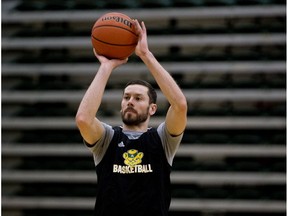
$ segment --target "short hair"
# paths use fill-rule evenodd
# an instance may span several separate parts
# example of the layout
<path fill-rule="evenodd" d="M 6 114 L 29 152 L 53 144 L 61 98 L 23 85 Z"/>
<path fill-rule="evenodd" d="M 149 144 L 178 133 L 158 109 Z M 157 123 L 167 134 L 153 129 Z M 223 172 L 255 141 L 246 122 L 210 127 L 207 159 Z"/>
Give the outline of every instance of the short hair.
<path fill-rule="evenodd" d="M 146 81 L 142 80 L 131 80 L 133 81 L 129 81 L 126 85 L 125 88 L 130 85 L 140 85 L 144 86 L 148 88 L 148 93 L 149 101 L 150 105 L 151 103 L 155 103 L 156 105 L 157 98 L 157 94 L 155 90 L 152 86 L 151 84 Z"/>

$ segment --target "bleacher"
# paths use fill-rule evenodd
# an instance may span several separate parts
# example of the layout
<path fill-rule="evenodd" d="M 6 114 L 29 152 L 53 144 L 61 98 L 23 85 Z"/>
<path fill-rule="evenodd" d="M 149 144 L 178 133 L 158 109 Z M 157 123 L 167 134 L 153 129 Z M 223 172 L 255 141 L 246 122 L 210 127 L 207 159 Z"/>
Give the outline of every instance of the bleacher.
<path fill-rule="evenodd" d="M 282 0 L 143 0 L 101 0 L 97 1 L 79 0 L 2 0 L 2 216 L 79 216 L 92 215 L 94 206 L 97 181 L 92 156 L 86 148 L 76 127 L 74 117 L 81 99 L 99 67 L 98 61 L 93 55 L 90 37 L 91 29 L 96 19 L 106 12 L 119 11 L 139 20 L 144 20 L 147 27 L 150 49 L 181 87 L 188 100 L 188 122 L 181 146 L 175 157 L 171 178 L 172 190 L 171 216 L 261 216 L 286 216 L 286 2 Z M 121 125 L 119 114 L 123 85 L 129 80 L 138 78 L 148 80 L 159 90 L 155 82 L 139 58 L 133 55 L 126 64 L 114 71 L 108 83 L 98 117 L 111 125 Z M 163 95 L 159 92 L 159 109 L 151 121 L 151 126 L 156 126 L 164 120 L 168 105 Z"/>

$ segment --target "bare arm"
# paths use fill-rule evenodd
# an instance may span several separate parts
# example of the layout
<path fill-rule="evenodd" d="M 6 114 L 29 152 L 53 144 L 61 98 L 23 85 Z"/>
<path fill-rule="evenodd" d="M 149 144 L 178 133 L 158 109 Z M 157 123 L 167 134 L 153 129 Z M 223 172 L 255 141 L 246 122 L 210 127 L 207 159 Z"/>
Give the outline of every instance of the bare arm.
<path fill-rule="evenodd" d="M 166 124 L 168 131 L 171 135 L 177 135 L 181 134 L 184 130 L 186 126 L 187 118 L 187 102 L 185 97 L 183 93 L 177 84 L 168 72 L 161 65 L 150 51 L 148 47 L 147 38 L 146 28 L 143 21 L 140 26 L 139 21 L 134 21 L 139 35 L 139 39 L 138 44 L 135 51 L 137 55 L 141 58 L 153 76 L 161 90 L 167 99 L 170 104 L 170 106 L 166 116 Z"/>
<path fill-rule="evenodd" d="M 97 55 L 95 51 L 93 52 L 101 63 L 97 73 L 94 78 L 86 92 L 79 106 L 76 116 L 76 123 L 79 130 L 84 140 L 90 144 L 93 144 L 100 139 L 104 131 L 102 124 L 96 117 L 97 112 L 100 106 L 106 85 L 111 74 L 113 70 L 120 65 L 126 63 L 128 59 L 123 60 L 119 60 L 115 59 L 109 60 L 102 56 Z"/>

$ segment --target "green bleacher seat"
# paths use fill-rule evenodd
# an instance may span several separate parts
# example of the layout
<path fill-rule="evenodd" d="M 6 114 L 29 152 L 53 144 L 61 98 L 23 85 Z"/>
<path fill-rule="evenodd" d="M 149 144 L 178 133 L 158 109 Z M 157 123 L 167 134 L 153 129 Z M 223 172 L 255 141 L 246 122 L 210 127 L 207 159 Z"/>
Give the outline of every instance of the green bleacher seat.
<path fill-rule="evenodd" d="M 45 7 L 45 3 L 40 1 L 32 0 L 28 1 L 21 1 L 15 8 L 16 10 L 23 11 L 34 11 L 43 10 Z"/>
<path fill-rule="evenodd" d="M 31 29 L 30 30 L 26 30 L 32 27 L 29 26 L 26 26 L 24 27 L 13 34 L 13 37 L 22 37 L 27 38 L 32 37 L 39 36 L 39 30 L 36 31 Z"/>
<path fill-rule="evenodd" d="M 198 171 L 207 171 L 218 172 L 225 171 L 229 169 L 229 165 L 226 164 L 221 162 L 220 164 L 220 162 L 210 161 L 209 163 L 207 162 L 203 163 L 199 162 L 196 162 L 194 165 L 195 168 L 194 169 Z"/>
<path fill-rule="evenodd" d="M 36 29 L 31 26 L 24 26 L 13 34 L 13 37 L 23 37 L 27 38 L 32 37 L 67 37 L 86 36 L 91 34 L 90 29 L 72 29 L 68 24 L 64 22 L 57 25 L 49 23 L 44 24 L 41 28 Z"/>
<path fill-rule="evenodd" d="M 176 157 L 173 162 L 173 169 L 176 170 L 191 170 L 191 168 L 193 168 L 195 164 L 193 163 L 195 163 L 193 159 L 193 158 L 189 157 L 191 158 L 187 157 L 188 158 L 182 157 L 180 158 Z"/>
<path fill-rule="evenodd" d="M 38 78 L 33 80 L 25 79 L 15 86 L 14 89 L 21 90 L 48 90 L 71 90 L 82 89 L 81 85 L 74 83 L 76 82 L 71 81 L 69 76 L 63 75 L 61 77 L 57 76 L 49 75 L 40 75 Z"/>
<path fill-rule="evenodd" d="M 171 0 L 141 0 L 140 2 L 140 6 L 143 8 L 157 8 L 170 7 L 172 4 Z"/>
<path fill-rule="evenodd" d="M 232 5 L 236 5 L 236 1 L 234 0 L 204 0 L 205 4 L 205 6 L 223 6 Z"/>
<path fill-rule="evenodd" d="M 235 171 L 245 171 L 266 172 L 281 172 L 286 168 L 285 161 L 286 159 L 283 157 L 276 157 L 278 158 L 272 157 L 250 157 L 246 156 L 248 157 L 227 157 L 224 161 L 228 164 L 226 165 L 232 166 Z"/>
<path fill-rule="evenodd" d="M 196 108 L 196 107 L 188 111 L 188 115 L 191 116 L 226 116 L 232 113 L 230 112 L 232 111 L 229 111 L 224 108 L 223 109 L 219 108 Z"/>
<path fill-rule="evenodd" d="M 274 3 L 270 0 L 247 0 L 249 1 L 245 0 L 234 0 L 236 1 L 238 5 L 262 5 Z"/>
<path fill-rule="evenodd" d="M 236 187 L 231 185 L 223 186 L 202 186 L 188 185 L 184 187 L 182 186 L 174 186 L 172 189 L 172 193 L 173 197 L 181 198 L 210 199 L 231 199 L 244 200 L 242 199 L 254 200 L 258 199 L 259 200 L 275 199 L 284 200 L 285 198 L 285 186 L 240 186 Z"/>
<path fill-rule="evenodd" d="M 271 0 L 271 3 L 274 4 L 279 4 L 283 5 L 287 4 L 287 1 L 285 0 Z"/>
<path fill-rule="evenodd" d="M 70 63 L 71 62 L 80 62 L 84 63 L 91 62 L 95 62 L 95 56 L 91 55 L 82 55 L 84 56 L 79 56 L 76 58 L 71 58 L 73 57 L 69 58 Z M 132 58 L 133 59 L 135 57 L 131 57 L 131 59 L 129 58 L 130 63 Z M 109 86 L 109 83 L 108 84 Z"/>
<path fill-rule="evenodd" d="M 240 133 L 241 134 L 234 135 L 231 139 L 233 143 L 248 144 L 260 144 L 262 140 L 262 137 L 259 135 L 250 134 L 246 134 Z"/>
<path fill-rule="evenodd" d="M 285 88 L 286 84 L 286 80 L 285 77 L 283 77 L 279 79 L 275 78 L 277 79 L 274 78 L 274 79 L 267 80 L 267 87 L 272 88 Z"/>
<path fill-rule="evenodd" d="M 173 197 L 180 198 L 198 198 L 200 193 L 201 193 L 201 189 L 200 191 L 197 187 L 189 186 L 185 188 L 180 187 L 182 188 L 172 188 L 171 193 Z"/>
<path fill-rule="evenodd" d="M 273 105 L 266 107 L 267 108 L 263 109 L 263 113 L 264 113 L 268 116 L 281 116 L 285 117 L 286 115 L 286 105 L 284 104 L 271 104 Z"/>
<path fill-rule="evenodd" d="M 240 108 L 236 109 L 238 108 L 232 109 L 234 110 L 230 113 L 233 115 L 238 116 L 259 116 L 264 115 L 264 112 L 263 111 L 258 109 L 254 107 L 247 107 L 245 108 Z"/>
<path fill-rule="evenodd" d="M 32 116 L 36 117 L 37 116 L 74 116 L 76 111 L 70 108 L 69 108 L 68 104 L 64 103 L 48 103 L 50 104 L 44 103 L 37 103 L 35 104 L 27 105 L 23 107 L 22 108 L 16 115 L 19 116 L 26 116 L 24 117 Z"/>
<path fill-rule="evenodd" d="M 65 83 L 58 82 L 56 83 L 52 81 L 48 82 L 40 83 L 42 82 L 36 83 L 25 83 L 23 82 L 19 84 L 15 87 L 15 89 L 20 90 L 50 90 L 48 89 L 53 90 L 59 89 L 57 90 L 72 89 L 81 89 L 81 87 L 79 87 L 79 85 L 71 83 L 70 85 L 65 85 Z"/>
<path fill-rule="evenodd" d="M 238 188 L 240 189 L 236 189 L 233 195 L 233 198 L 238 199 L 260 199 L 261 197 L 261 191 L 257 190 L 253 188 Z"/>
<path fill-rule="evenodd" d="M 77 130 L 53 130 L 49 131 L 45 130 L 38 130 L 34 131 L 28 131 L 22 134 L 17 140 L 17 142 L 22 143 L 41 143 L 43 144 L 48 143 L 46 144 L 53 143 L 83 143 L 83 139 L 82 138 Z"/>
<path fill-rule="evenodd" d="M 99 0 L 95 1 L 87 0 L 74 0 L 74 5 L 73 9 L 76 10 L 88 10 L 99 9 L 103 9 L 105 6 L 105 0 Z"/>
<path fill-rule="evenodd" d="M 219 81 L 207 81 L 195 80 L 195 82 L 189 83 L 185 83 L 180 87 L 183 87 L 185 89 L 216 89 L 229 88 L 224 80 L 223 82 Z M 231 81 L 230 84 L 231 85 Z M 231 86 L 229 87 L 231 88 Z"/>
<path fill-rule="evenodd" d="M 106 0 L 103 2 L 105 2 L 103 7 L 106 9 L 110 9 L 125 8 L 134 8 L 138 7 L 138 2 L 133 0 L 120 0 L 122 1 L 116 0 Z"/>
<path fill-rule="evenodd" d="M 205 0 L 172 0 L 173 4 L 173 6 L 178 7 L 188 7 L 199 6 L 203 6 L 205 4 L 204 1 Z"/>
<path fill-rule="evenodd" d="M 61 157 L 45 156 L 40 157 L 34 156 L 36 157 L 24 157 L 22 163 L 18 165 L 17 169 L 22 170 L 91 170 L 93 173 L 94 166 L 94 162 L 92 157 L 64 157 L 66 158 Z M 79 145 L 83 145 L 84 149 L 86 147 L 80 142 L 79 142 Z"/>
<path fill-rule="evenodd" d="M 199 137 L 197 133 L 192 131 L 189 131 L 187 128 L 184 134 L 182 139 L 182 143 L 199 143 L 200 139 L 199 141 Z"/>
<path fill-rule="evenodd" d="M 196 159 L 190 158 L 190 160 L 187 158 L 186 160 L 182 158 L 178 157 L 177 158 L 177 154 L 175 159 L 174 157 L 173 166 L 173 170 L 184 171 L 213 171 L 211 172 L 218 171 L 222 171 L 233 170 L 233 168 L 229 167 L 226 163 L 222 162 L 208 161 L 207 159 L 205 162 L 199 161 L 194 160 Z"/>
<path fill-rule="evenodd" d="M 272 165 L 268 168 L 274 172 L 285 172 L 286 170 L 286 163 L 284 158 L 282 161 L 279 161 L 275 162 L 272 164 L 270 164 Z"/>
<path fill-rule="evenodd" d="M 229 143 L 230 141 L 229 136 L 227 134 L 215 133 L 212 133 L 208 134 L 203 134 L 201 138 L 201 142 L 204 143 L 211 143 L 218 144 L 216 143 L 222 144 Z"/>
<path fill-rule="evenodd" d="M 69 61 L 69 51 L 66 49 L 62 49 L 55 52 L 55 50 L 51 49 L 42 49 L 38 58 L 43 60 L 41 61 L 44 63 L 60 63 Z"/>
<path fill-rule="evenodd" d="M 22 0 L 16 7 L 16 9 L 22 11 L 29 11 L 48 10 L 65 10 L 70 9 L 74 6 L 73 1 L 69 0 L 60 1 L 54 0 L 48 0 L 50 1 L 44 0 L 40 1 L 34 0 L 26 1 Z"/>
<path fill-rule="evenodd" d="M 70 0 L 63 1 L 63 0 L 62 1 L 56 0 L 50 0 L 48 1 L 47 1 L 44 9 L 47 10 L 68 10 L 72 8 L 73 8 L 73 2 Z"/>
<path fill-rule="evenodd" d="M 260 172 L 264 170 L 265 169 L 264 165 L 261 164 L 261 162 L 253 161 L 248 161 L 244 159 L 243 161 L 239 161 L 234 163 L 233 165 L 233 169 L 236 171 L 249 171 L 256 172 L 256 171 Z"/>
<path fill-rule="evenodd" d="M 47 209 L 45 208 L 40 210 L 36 209 L 30 210 L 32 209 L 24 209 L 23 211 L 23 215 L 26 216 L 40 216 L 38 215 L 45 216 L 62 216 L 66 215 L 73 216 L 80 216 L 78 215 L 85 216 L 89 216 L 93 215 L 93 210 L 75 209 L 71 210 L 61 209 Z"/>
<path fill-rule="evenodd" d="M 278 133 L 280 134 L 276 134 L 272 135 L 270 139 L 271 139 L 270 142 L 276 144 L 286 144 L 286 134 Z"/>
<path fill-rule="evenodd" d="M 203 188 L 199 189 L 199 191 L 201 194 L 201 198 L 214 199 L 226 199 L 230 197 L 231 197 L 231 191 L 228 190 L 222 187 L 206 187 L 208 188 Z"/>
<path fill-rule="evenodd" d="M 27 184 L 23 185 L 22 189 L 18 192 L 18 195 L 27 196 L 46 196 L 55 197 L 59 196 L 74 197 L 78 196 L 79 197 L 84 196 L 91 197 L 95 196 L 96 190 L 96 185 L 94 184 L 70 184 L 64 183 L 66 184 L 58 183 L 53 183 L 45 184 L 35 183 L 33 184 Z"/>

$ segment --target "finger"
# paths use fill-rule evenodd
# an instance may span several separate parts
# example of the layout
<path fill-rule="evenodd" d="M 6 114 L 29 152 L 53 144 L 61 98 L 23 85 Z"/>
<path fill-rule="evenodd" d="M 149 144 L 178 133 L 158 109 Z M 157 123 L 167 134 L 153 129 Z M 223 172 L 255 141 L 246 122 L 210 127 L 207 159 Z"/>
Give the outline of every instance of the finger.
<path fill-rule="evenodd" d="M 135 18 L 134 22 L 136 30 L 136 32 L 139 36 L 142 32 L 142 29 L 140 25 L 138 20 L 136 19 Z"/>
<path fill-rule="evenodd" d="M 98 59 L 100 56 L 94 48 L 93 49 L 94 54 Z"/>
<path fill-rule="evenodd" d="M 136 25 L 137 29 L 139 29 L 140 28 L 141 30 L 141 27 L 138 20 L 136 19 L 133 20 L 135 25 Z"/>
<path fill-rule="evenodd" d="M 144 21 L 142 21 L 141 24 L 142 29 L 143 33 L 146 33 L 146 27 Z"/>

